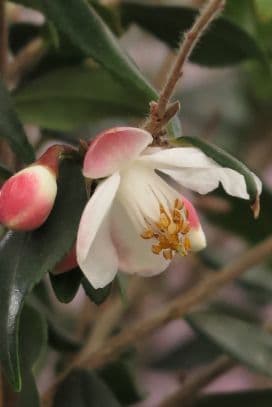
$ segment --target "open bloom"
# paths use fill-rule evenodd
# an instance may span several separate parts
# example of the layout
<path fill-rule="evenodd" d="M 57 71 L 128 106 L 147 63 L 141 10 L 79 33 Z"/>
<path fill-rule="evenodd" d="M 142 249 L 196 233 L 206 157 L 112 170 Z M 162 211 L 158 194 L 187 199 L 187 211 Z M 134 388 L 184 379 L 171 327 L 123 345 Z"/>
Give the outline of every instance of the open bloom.
<path fill-rule="evenodd" d="M 197 148 L 189 147 L 165 149 L 147 148 L 152 142 L 152 136 L 146 131 L 136 128 L 123 127 L 112 129 L 97 136 L 88 149 L 84 160 L 83 173 L 85 177 L 93 179 L 102 179 L 85 208 L 80 223 L 77 240 L 77 259 L 80 267 L 94 288 L 103 287 L 113 280 L 118 270 L 129 273 L 138 273 L 144 276 L 154 275 L 165 270 L 176 253 L 183 256 L 192 251 L 197 251 L 205 247 L 206 241 L 196 211 L 190 202 L 164 179 L 174 179 L 178 184 L 204 195 L 218 187 L 220 181 L 227 194 L 249 199 L 243 175 L 229 168 L 223 168 Z M 160 174 L 165 174 L 169 177 L 162 178 Z"/>

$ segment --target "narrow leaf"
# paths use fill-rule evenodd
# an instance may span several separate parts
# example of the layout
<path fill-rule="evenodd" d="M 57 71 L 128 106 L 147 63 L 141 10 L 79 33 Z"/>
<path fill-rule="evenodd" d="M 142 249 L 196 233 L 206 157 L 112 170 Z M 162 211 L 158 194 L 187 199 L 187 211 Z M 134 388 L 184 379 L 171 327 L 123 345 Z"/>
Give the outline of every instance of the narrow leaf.
<path fill-rule="evenodd" d="M 82 348 L 82 343 L 75 338 L 72 334 L 68 324 L 66 324 L 66 321 L 60 313 L 60 316 L 52 306 L 53 305 L 50 298 L 45 300 L 40 296 L 43 291 L 41 283 L 36 285 L 30 296 L 28 298 L 28 303 L 36 310 L 43 315 L 46 320 L 48 328 L 48 343 L 52 348 L 62 352 L 73 352 L 78 351 Z M 42 297 L 44 297 L 43 293 Z"/>
<path fill-rule="evenodd" d="M 4 85 L 0 79 L 0 138 L 5 139 L 9 144 L 12 149 L 15 153 L 23 162 L 28 163 L 34 161 L 35 157 L 33 150 L 27 139 L 22 126 L 13 108 L 11 99 Z"/>
<path fill-rule="evenodd" d="M 19 336 L 19 350 L 22 369 L 22 389 L 18 396 L 16 406 L 21 407 L 38 407 L 40 406 L 38 390 L 37 389 L 33 372 L 34 369 L 39 360 L 44 353 L 47 343 L 47 328 L 45 319 L 35 310 L 31 306 L 25 305 L 20 319 Z M 31 331 L 31 341 L 29 334 Z"/>
<path fill-rule="evenodd" d="M 107 364 L 106 366 L 99 371 L 99 375 L 106 383 L 122 406 L 129 405 L 139 402 L 143 399 L 143 393 L 140 389 L 136 380 L 133 368 L 134 367 L 130 355 L 123 355 L 118 361 Z"/>
<path fill-rule="evenodd" d="M 47 271 L 51 270 L 69 250 L 75 240 L 80 217 L 86 201 L 85 187 L 79 165 L 71 161 L 63 163 L 60 173 L 57 198 L 53 211 L 44 225 L 36 231 L 25 233 L 15 233 L 9 232 L 1 242 L 0 249 L 0 296 L 1 300 L 0 315 L 0 359 L 7 376 L 15 389 L 19 390 L 21 386 L 20 369 L 18 355 L 18 324 L 20 312 L 26 296 Z"/>
<path fill-rule="evenodd" d="M 242 363 L 245 364 L 254 370 L 272 377 L 272 338 L 270 334 L 266 332 L 258 325 L 244 321 L 217 310 L 213 309 L 208 310 L 195 312 L 189 315 L 187 319 L 191 326 L 221 348 L 230 355 Z"/>
<path fill-rule="evenodd" d="M 239 63 L 251 59 L 259 59 L 263 60 L 263 54 L 261 49 L 253 36 L 252 36 L 233 22 L 223 17 L 219 17 L 209 28 L 192 54 L 191 59 L 195 63 L 211 66 L 224 66 Z M 178 48 L 182 33 L 190 29 L 199 11 L 186 7 L 167 5 L 149 5 L 130 2 L 121 5 L 123 24 L 136 23 L 153 34 L 173 48 Z"/>
<path fill-rule="evenodd" d="M 93 68 L 86 66 L 79 66 L 75 67 L 58 69 L 31 82 L 24 88 L 19 89 L 15 96 L 15 102 L 17 111 L 21 119 L 25 122 L 33 123 L 43 127 L 61 130 L 72 130 L 95 121 L 111 118 L 142 117 L 148 113 L 148 107 L 149 99 L 144 93 L 138 92 L 129 86 L 125 86 L 116 80 L 103 68 Z"/>
<path fill-rule="evenodd" d="M 77 370 L 70 374 L 63 383 L 61 383 L 56 393 L 53 407 L 91 407 L 89 406 L 98 407 L 122 407 L 115 398 L 108 387 L 104 383 L 95 373 L 84 370 Z"/>
<path fill-rule="evenodd" d="M 263 390 L 255 390 L 236 392 L 232 392 L 216 394 L 212 394 L 203 396 L 193 403 L 191 407 L 239 407 L 243 406 L 250 407 L 270 407 L 272 404 L 272 389 L 265 389 Z"/>
<path fill-rule="evenodd" d="M 102 288 L 94 289 L 88 280 L 87 280 L 85 276 L 82 281 L 82 285 L 86 294 L 92 302 L 93 302 L 97 305 L 101 304 L 107 299 L 111 292 L 112 284 L 113 283 L 108 284 L 106 287 Z"/>
<path fill-rule="evenodd" d="M 67 272 L 56 275 L 50 273 L 50 280 L 54 291 L 56 295 L 60 302 L 67 303 L 71 302 L 77 293 L 83 276 L 81 270 L 77 268 Z"/>
<path fill-rule="evenodd" d="M 66 35 L 77 48 L 87 57 L 92 57 L 96 61 L 103 66 L 117 78 L 127 84 L 132 84 L 151 98 L 156 97 L 156 93 L 152 87 L 143 76 L 135 65 L 121 48 L 114 36 L 93 7 L 83 0 L 35 0 L 32 6 L 42 11 L 49 21 L 51 21 L 62 34 Z M 18 2 L 29 6 L 32 2 L 23 0 Z"/>

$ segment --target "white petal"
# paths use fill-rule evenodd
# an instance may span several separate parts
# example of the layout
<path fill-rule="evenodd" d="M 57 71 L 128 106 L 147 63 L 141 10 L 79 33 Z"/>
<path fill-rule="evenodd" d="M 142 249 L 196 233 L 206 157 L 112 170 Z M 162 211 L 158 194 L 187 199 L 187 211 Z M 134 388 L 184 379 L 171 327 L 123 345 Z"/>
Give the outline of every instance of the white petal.
<path fill-rule="evenodd" d="M 118 270 L 118 258 L 117 253 L 112 241 L 110 231 L 110 225 L 109 220 L 110 216 L 108 215 L 104 220 L 98 231 L 85 259 L 79 264 L 81 269 L 91 284 L 95 289 L 102 288 L 109 284 L 114 278 Z"/>
<path fill-rule="evenodd" d="M 117 199 L 121 201 L 124 208 L 128 208 L 132 222 L 134 223 L 136 228 L 142 232 L 147 226 L 146 220 L 155 222 L 159 220 L 160 212 L 160 203 L 167 211 L 174 203 L 176 198 L 180 198 L 180 194 L 151 169 L 138 163 L 132 166 L 125 171 L 121 173 L 121 180 L 120 187 L 117 194 Z"/>
<path fill-rule="evenodd" d="M 175 170 L 163 170 L 161 171 L 173 178 L 177 182 L 186 188 L 193 190 L 201 194 L 206 194 L 212 191 L 218 187 L 220 182 L 221 182 L 226 192 L 230 195 L 245 199 L 249 199 L 249 198 L 244 177 L 234 170 L 227 168 L 221 168 L 218 166 L 211 168 L 193 169 L 183 169 L 179 171 Z"/>
<path fill-rule="evenodd" d="M 92 284 L 97 287 L 99 283 L 98 273 L 105 273 L 105 276 L 101 275 L 101 284 L 104 284 L 107 274 L 111 275 L 116 272 L 116 255 L 110 238 L 110 234 L 108 222 L 108 215 L 120 183 L 120 176 L 117 172 L 104 181 L 98 186 L 85 208 L 82 215 L 78 231 L 76 248 L 77 254 L 77 260 L 80 267 Z M 101 243 L 103 243 L 104 251 L 104 259 L 102 255 Z M 112 262 L 112 269 L 110 272 L 109 267 Z M 103 266 L 101 260 L 105 261 Z M 95 276 L 92 279 L 91 275 Z"/>
<path fill-rule="evenodd" d="M 170 262 L 164 259 L 162 255 L 157 255 L 152 252 L 151 247 L 155 242 L 151 239 L 146 240 L 140 237 L 139 230 L 137 230 L 127 213 L 126 209 L 119 203 L 115 200 L 112 210 L 112 238 L 118 253 L 119 261 L 119 269 L 124 272 L 129 273 L 137 273 L 143 276 L 149 276 L 161 273 L 163 271 L 167 268 Z"/>
<path fill-rule="evenodd" d="M 197 148 L 193 147 L 181 147 L 177 148 L 172 148 L 162 149 L 152 154 L 150 153 L 151 147 L 149 150 L 149 154 L 141 156 L 138 160 L 153 168 L 161 169 L 190 168 L 209 167 L 212 160 L 205 154 Z"/>
<path fill-rule="evenodd" d="M 219 166 L 216 162 L 207 156 L 199 149 L 192 147 L 184 148 L 175 148 L 162 150 L 154 154 L 141 157 L 141 161 L 146 165 L 151 166 L 160 170 L 170 176 L 176 181 L 186 188 L 193 190 L 201 194 L 205 194 L 217 188 L 220 182 L 228 194 L 245 199 L 249 199 L 244 177 L 239 173 L 229 168 Z M 256 185 L 259 190 L 262 182 L 256 178 Z"/>

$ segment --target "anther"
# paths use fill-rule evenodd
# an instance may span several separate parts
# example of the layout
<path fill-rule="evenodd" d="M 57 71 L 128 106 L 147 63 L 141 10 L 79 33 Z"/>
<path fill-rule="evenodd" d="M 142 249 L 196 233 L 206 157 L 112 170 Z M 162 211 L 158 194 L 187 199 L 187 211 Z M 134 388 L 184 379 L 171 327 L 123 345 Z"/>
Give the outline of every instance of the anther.
<path fill-rule="evenodd" d="M 176 199 L 173 204 L 172 208 L 168 208 L 169 212 L 165 210 L 162 204 L 159 205 L 160 213 L 158 221 L 153 223 L 146 221 L 147 225 L 147 230 L 146 228 L 140 236 L 144 239 L 156 239 L 156 242 L 151 247 L 152 252 L 157 255 L 162 254 L 166 260 L 172 260 L 175 253 L 179 253 L 182 256 L 186 256 L 191 248 L 190 240 L 187 235 L 190 230 L 190 225 L 187 219 L 188 217 L 188 212 L 185 207 L 183 202 L 179 199 Z"/>
<path fill-rule="evenodd" d="M 160 218 L 160 222 L 159 222 L 161 227 L 165 229 L 169 226 L 170 222 L 170 219 L 169 218 L 165 213 L 161 213 Z"/>
<path fill-rule="evenodd" d="M 179 228 L 178 225 L 172 222 L 171 222 L 168 227 L 167 229 L 168 233 L 172 235 L 173 234 L 177 233 Z"/>
<path fill-rule="evenodd" d="M 172 260 L 173 256 L 172 251 L 171 249 L 166 249 L 168 250 L 163 250 L 163 257 L 167 260 Z"/>
<path fill-rule="evenodd" d="M 183 209 L 184 205 L 184 204 L 180 199 L 176 199 L 175 201 L 174 208 L 179 210 Z"/>
<path fill-rule="evenodd" d="M 186 234 L 190 231 L 190 227 L 189 223 L 184 223 L 183 227 L 181 228 L 181 232 L 182 234 Z"/>
<path fill-rule="evenodd" d="M 157 254 L 161 254 L 160 253 L 162 249 L 163 248 L 159 245 L 152 245 L 152 251 L 153 253 L 159 255 Z"/>
<path fill-rule="evenodd" d="M 185 236 L 184 241 L 184 249 L 188 252 L 191 248 L 191 244 L 190 240 L 188 236 Z"/>
<path fill-rule="evenodd" d="M 150 229 L 146 229 L 141 235 L 142 238 L 145 239 L 150 239 L 154 236 L 154 232 Z"/>

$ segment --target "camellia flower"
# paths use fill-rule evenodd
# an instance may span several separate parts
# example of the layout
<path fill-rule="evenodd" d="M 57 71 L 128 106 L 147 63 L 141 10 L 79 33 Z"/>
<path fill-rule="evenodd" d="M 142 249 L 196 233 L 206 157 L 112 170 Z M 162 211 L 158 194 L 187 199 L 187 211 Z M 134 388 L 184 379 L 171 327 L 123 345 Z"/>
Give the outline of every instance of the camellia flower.
<path fill-rule="evenodd" d="M 47 150 L 35 163 L 24 169 L 18 172 L 7 180 L 2 187 L 0 197 L 0 223 L 10 229 L 21 231 L 29 231 L 40 227 L 45 221 L 49 215 L 53 207 L 55 201 L 57 190 L 57 184 L 56 179 L 58 172 L 59 156 L 63 150 L 63 146 L 55 145 Z"/>
<path fill-rule="evenodd" d="M 155 147 L 147 147 L 154 141 L 148 132 L 138 128 L 121 127 L 109 130 L 97 136 L 91 144 L 86 154 L 83 167 L 83 173 L 86 178 L 101 180 L 86 206 L 81 219 L 77 239 L 77 259 L 80 267 L 94 288 L 104 287 L 113 280 L 118 270 L 129 273 L 137 273 L 144 276 L 156 275 L 166 269 L 175 254 L 186 255 L 190 252 L 203 249 L 207 243 L 196 212 L 191 203 L 164 179 L 172 179 L 180 185 L 203 194 L 207 193 L 217 188 L 220 182 L 228 194 L 249 200 L 244 177 L 239 173 L 229 168 L 223 168 L 197 148 L 189 147 L 162 149 Z M 256 182 L 260 190 L 260 182 L 256 177 Z M 165 174 L 169 177 L 162 178 L 160 174 Z"/>

